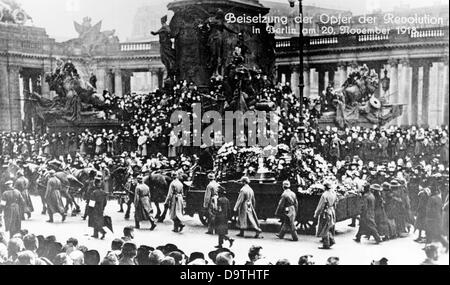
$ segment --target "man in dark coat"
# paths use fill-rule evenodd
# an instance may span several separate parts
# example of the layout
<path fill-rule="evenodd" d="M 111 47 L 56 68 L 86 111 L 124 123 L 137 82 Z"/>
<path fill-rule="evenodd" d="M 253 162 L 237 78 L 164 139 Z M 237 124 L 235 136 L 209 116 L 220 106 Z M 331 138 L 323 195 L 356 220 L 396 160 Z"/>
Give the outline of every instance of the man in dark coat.
<path fill-rule="evenodd" d="M 360 220 L 360 225 L 359 230 L 356 236 L 355 241 L 359 243 L 362 235 L 374 236 L 377 244 L 381 243 L 381 239 L 377 230 L 375 219 L 375 197 L 372 192 L 372 190 L 377 191 L 381 191 L 381 186 L 377 184 L 374 184 L 369 187 L 367 185 L 364 190 L 365 190 L 362 200 L 362 206 Z"/>
<path fill-rule="evenodd" d="M 383 193 L 380 191 L 374 191 L 375 201 L 375 220 L 377 229 L 380 236 L 384 236 L 384 240 L 390 239 L 395 237 L 396 232 L 395 228 L 395 224 L 388 218 L 385 208 L 386 203 L 383 197 Z M 390 183 L 384 182 L 381 189 L 389 191 L 390 187 Z"/>
<path fill-rule="evenodd" d="M 298 238 L 295 225 L 295 221 L 297 216 L 298 208 L 298 201 L 295 193 L 290 189 L 291 185 L 289 181 L 283 181 L 283 187 L 284 191 L 279 202 L 275 215 L 281 218 L 282 223 L 280 232 L 277 235 L 278 238 L 283 239 L 285 234 L 290 231 L 293 241 L 298 241 Z"/>
<path fill-rule="evenodd" d="M 10 180 L 5 183 L 5 190 L 1 196 L 0 207 L 0 214 L 4 213 L 5 230 L 10 232 L 11 239 L 17 232 L 18 234 L 21 230 L 21 215 L 20 210 L 23 206 L 25 202 L 19 190 L 13 188 L 13 182 Z M 1 224 L 1 217 L 0 219 L 0 226 Z"/>
<path fill-rule="evenodd" d="M 214 165 L 214 161 L 213 157 L 208 149 L 205 145 L 203 145 L 201 146 L 202 150 L 199 156 L 198 164 L 202 169 L 202 171 L 210 171 L 213 169 Z"/>
<path fill-rule="evenodd" d="M 444 247 L 448 250 L 449 244 L 445 239 L 442 234 L 442 211 L 443 205 L 439 190 L 437 187 L 433 187 L 431 191 L 431 196 L 429 197 L 426 209 L 426 235 L 427 243 L 431 243 L 435 241 L 441 242 Z"/>
<path fill-rule="evenodd" d="M 143 183 L 143 177 L 144 176 L 140 175 L 136 178 L 138 183 L 135 190 L 134 200 L 135 208 L 135 223 L 136 229 L 140 229 L 140 221 L 144 221 L 149 220 L 152 226 L 150 230 L 154 230 L 156 228 L 156 224 L 152 215 L 153 211 L 151 205 L 151 196 L 149 187 Z"/>
<path fill-rule="evenodd" d="M 431 190 L 428 188 L 423 188 L 419 186 L 420 188 L 418 195 L 418 201 L 416 213 L 415 231 L 417 230 L 419 231 L 418 238 L 414 241 L 419 242 L 423 241 L 424 238 L 422 236 L 422 231 L 426 231 L 426 215 L 427 205 L 429 197 L 431 194 Z"/>
<path fill-rule="evenodd" d="M 20 191 L 24 200 L 24 206 L 22 210 L 21 208 L 21 216 L 23 220 L 24 218 L 24 214 L 27 214 L 29 220 L 31 217 L 31 213 L 34 211 L 31 199 L 29 193 L 29 181 L 24 175 L 23 171 L 19 170 L 17 173 L 17 177 L 18 177 L 15 183 L 14 188 Z"/>
<path fill-rule="evenodd" d="M 231 248 L 235 239 L 228 237 L 228 223 L 231 217 L 231 213 L 232 213 L 229 200 L 226 196 L 226 192 L 224 188 L 220 188 L 218 191 L 218 195 L 214 192 L 211 198 L 211 203 L 213 206 L 215 213 L 215 229 L 216 233 L 219 237 L 218 238 L 218 244 L 217 248 L 222 248 L 223 242 L 227 239 Z"/>
<path fill-rule="evenodd" d="M 49 178 L 47 182 L 47 188 L 46 192 L 45 197 L 47 203 L 49 218 L 50 219 L 46 222 L 53 223 L 53 213 L 59 213 L 62 217 L 62 221 L 64 222 L 66 218 L 66 214 L 64 208 L 63 202 L 61 196 L 61 183 L 59 179 L 55 176 L 56 172 L 52 169 L 49 173 Z"/>
<path fill-rule="evenodd" d="M 98 235 L 100 232 L 102 235 L 101 239 L 105 239 L 106 231 L 102 228 L 105 226 L 104 219 L 104 210 L 106 206 L 108 193 L 104 189 L 102 183 L 102 176 L 96 176 L 94 182 L 94 191 L 93 191 L 88 204 L 93 207 L 89 212 L 88 226 L 94 229 L 94 233 L 93 233 L 92 237 L 96 238 L 100 237 Z"/>

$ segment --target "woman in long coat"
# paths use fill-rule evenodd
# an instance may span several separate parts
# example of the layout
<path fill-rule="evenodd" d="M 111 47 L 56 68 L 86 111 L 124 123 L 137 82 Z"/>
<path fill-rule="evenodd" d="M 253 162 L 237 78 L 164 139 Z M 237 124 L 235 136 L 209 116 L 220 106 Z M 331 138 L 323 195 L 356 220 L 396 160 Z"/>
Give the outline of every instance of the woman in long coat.
<path fill-rule="evenodd" d="M 177 178 L 170 183 L 168 194 L 166 198 L 165 204 L 170 210 L 170 217 L 174 223 L 174 227 L 173 232 L 181 232 L 185 226 L 182 222 L 183 212 L 183 185 L 181 181 L 182 173 L 176 173 L 172 175 Z"/>
<path fill-rule="evenodd" d="M 104 210 L 106 206 L 107 202 L 107 193 L 103 189 L 101 181 L 101 177 L 95 177 L 95 189 L 92 194 L 90 200 L 95 202 L 94 206 L 89 213 L 88 226 L 94 228 L 94 233 L 92 237 L 98 238 L 98 233 L 102 233 L 101 239 L 104 239 L 106 233 L 103 227 L 105 226 L 104 221 Z"/>
<path fill-rule="evenodd" d="M 248 177 L 242 177 L 241 182 L 245 184 L 241 189 L 236 203 L 234 209 L 235 212 L 238 212 L 238 221 L 240 232 L 237 236 L 244 237 L 244 230 L 254 230 L 257 232 L 255 238 L 259 238 L 262 231 L 261 229 L 255 209 L 256 203 L 254 193 L 252 189 L 249 185 L 250 181 Z"/>
<path fill-rule="evenodd" d="M 0 209 L 0 213 L 4 212 L 5 230 L 10 232 L 10 237 L 13 237 L 15 234 L 20 232 L 21 228 L 21 221 L 22 219 L 20 211 L 21 207 L 23 207 L 24 203 L 25 203 L 21 194 L 18 190 L 12 188 L 13 182 L 8 180 L 5 184 L 6 189 L 2 195 L 1 200 Z M 0 222 L 1 225 L 1 219 Z"/>

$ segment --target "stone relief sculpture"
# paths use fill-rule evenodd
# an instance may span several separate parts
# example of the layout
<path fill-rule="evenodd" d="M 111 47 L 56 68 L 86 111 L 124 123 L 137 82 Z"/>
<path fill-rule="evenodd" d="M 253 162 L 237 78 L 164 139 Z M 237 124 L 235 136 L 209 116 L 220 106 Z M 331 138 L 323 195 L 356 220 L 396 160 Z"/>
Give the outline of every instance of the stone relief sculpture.
<path fill-rule="evenodd" d="M 12 0 L 0 0 L 0 22 L 11 23 L 16 24 L 23 25 L 28 21 L 33 19 L 21 8 L 21 7 L 16 1 Z"/>

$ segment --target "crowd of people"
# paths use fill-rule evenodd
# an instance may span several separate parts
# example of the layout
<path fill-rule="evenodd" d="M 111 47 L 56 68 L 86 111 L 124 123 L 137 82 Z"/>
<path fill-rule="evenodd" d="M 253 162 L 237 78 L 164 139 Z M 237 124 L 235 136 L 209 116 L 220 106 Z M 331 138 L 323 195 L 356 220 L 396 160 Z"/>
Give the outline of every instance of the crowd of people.
<path fill-rule="evenodd" d="M 164 264 L 195 263 L 201 258 L 188 258 L 181 252 L 170 255 L 177 250 L 155 249 L 145 246 L 137 248 L 135 244 L 126 242 L 117 247 L 101 261 L 98 254 L 84 248 L 67 253 L 52 237 L 40 240 L 40 249 L 33 235 L 21 234 L 20 222 L 34 211 L 29 194 L 39 194 L 37 177 L 31 175 L 34 164 L 40 175 L 48 178 L 41 199 L 47 203 L 51 223 L 55 213 L 60 213 L 64 222 L 68 213 L 60 198 L 65 194 L 56 172 L 74 175 L 77 170 L 90 169 L 96 173 L 89 179 L 82 195 L 86 202 L 85 218 L 89 216 L 89 226 L 94 229 L 93 238 L 104 238 L 106 222 L 104 218 L 104 209 L 108 199 L 115 192 L 126 191 L 128 208 L 125 218 L 129 218 L 131 202 L 135 204 L 136 229 L 140 221 L 149 220 L 153 230 L 157 227 L 151 211 L 150 189 L 143 181 L 145 175 L 165 170 L 172 171 L 172 182 L 167 184 L 168 192 L 163 201 L 174 223 L 174 232 L 181 232 L 185 226 L 182 221 L 183 203 L 183 182 L 192 176 L 197 166 L 209 173 L 204 205 L 210 219 L 208 234 L 218 233 L 219 250 L 224 250 L 223 243 L 228 240 L 231 247 L 235 239 L 228 237 L 228 220 L 233 213 L 237 213 L 241 238 L 248 229 L 256 231 L 255 239 L 262 233 L 254 207 L 254 195 L 249 178 L 244 176 L 241 181 L 244 185 L 234 209 L 230 207 L 225 190 L 216 182 L 217 165 L 213 159 L 218 148 L 175 146 L 180 137 L 171 131 L 170 115 L 176 110 L 190 111 L 193 103 L 210 104 L 209 108 L 227 105 L 231 98 L 221 98 L 222 82 L 216 79 L 211 81 L 210 94 L 202 94 L 194 84 L 180 82 L 168 90 L 146 95 L 104 96 L 114 108 L 107 110 L 107 117 L 116 116 L 123 123 L 119 129 L 85 130 L 78 134 L 74 132 L 45 134 L 18 132 L 2 132 L 0 138 L 2 211 L 6 206 L 5 219 L 9 221 L 8 230 L 11 234 L 11 247 L 7 244 L 9 262 L 38 262 L 39 258 L 45 258 L 47 263 L 80 263 L 82 258 L 86 264 L 127 264 L 157 262 Z M 448 251 L 448 179 L 449 172 L 448 151 L 448 128 L 390 127 L 351 127 L 341 130 L 331 127 L 320 130 L 317 124 L 322 112 L 307 100 L 301 104 L 288 85 L 272 85 L 265 76 L 256 75 L 252 83 L 258 97 L 248 104 L 249 110 L 258 106 L 272 109 L 279 117 L 279 143 L 288 145 L 291 151 L 305 147 L 311 148 L 327 160 L 329 168 L 342 185 L 350 185 L 360 193 L 362 202 L 359 230 L 354 241 L 361 242 L 361 236 L 373 236 L 377 243 L 408 234 L 412 227 L 420 232 L 416 241 L 429 244 L 439 240 Z M 323 248 L 331 248 L 334 243 L 335 208 L 338 198 L 331 184 L 324 183 L 322 196 L 314 216 L 319 221 L 317 235 L 322 238 Z M 298 211 L 295 189 L 291 189 L 291 181 L 283 181 L 283 191 L 276 215 L 281 218 L 282 226 L 278 237 L 282 239 L 286 233 L 291 233 L 293 240 L 297 240 L 295 221 Z M 219 264 L 232 264 L 234 254 L 223 252 L 218 255 L 221 261 L 212 260 Z M 300 111 L 301 105 L 306 124 L 304 142 L 300 138 Z M 306 264 L 310 263 L 306 255 L 299 260 Z M 121 195 L 119 202 L 121 209 L 125 200 Z M 338 258 L 331 258 L 329 263 L 338 263 Z M 427 246 L 427 253 L 433 251 L 431 246 Z M 222 99 L 225 103 L 213 105 Z M 357 226 L 354 218 L 351 226 Z M 288 261 L 280 261 L 276 264 L 284 264 Z M 50 248 L 43 248 L 50 243 Z"/>

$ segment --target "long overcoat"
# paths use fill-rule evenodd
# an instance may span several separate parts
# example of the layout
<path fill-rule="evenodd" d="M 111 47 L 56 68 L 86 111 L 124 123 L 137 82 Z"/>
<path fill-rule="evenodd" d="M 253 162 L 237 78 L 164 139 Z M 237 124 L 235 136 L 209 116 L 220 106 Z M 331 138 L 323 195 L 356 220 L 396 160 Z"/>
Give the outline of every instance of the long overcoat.
<path fill-rule="evenodd" d="M 96 202 L 94 206 L 89 213 L 88 226 L 95 229 L 100 229 L 104 227 L 105 226 L 104 221 L 104 210 L 107 204 L 107 196 L 108 194 L 101 188 L 96 188 L 93 192 L 91 196 L 91 200 Z"/>
<path fill-rule="evenodd" d="M 317 237 L 321 237 L 323 238 L 329 237 L 329 233 L 333 231 L 336 221 L 336 217 L 335 208 L 338 200 L 335 192 L 331 190 L 324 192 L 321 197 L 318 205 L 315 211 L 315 215 L 314 216 L 318 218 Z"/>
<path fill-rule="evenodd" d="M 275 215 L 282 219 L 282 231 L 296 231 L 295 223 L 297 215 L 298 209 L 298 201 L 295 193 L 289 189 L 290 190 L 285 190 L 281 196 L 278 206 L 276 210 Z"/>
<path fill-rule="evenodd" d="M 18 190 L 14 189 L 6 190 L 2 195 L 2 204 L 4 204 L 4 214 L 5 230 L 10 232 L 11 238 L 15 234 L 20 232 L 21 228 L 21 224 L 22 216 L 21 218 L 20 208 L 23 207 L 24 200 L 21 194 Z"/>
<path fill-rule="evenodd" d="M 183 216 L 183 186 L 182 182 L 178 179 L 174 179 L 169 186 L 169 189 L 168 194 L 166 198 L 165 205 L 168 205 L 170 210 L 170 218 L 174 221 L 177 217 L 180 221 L 181 220 Z"/>
<path fill-rule="evenodd" d="M 45 197 L 49 210 L 53 213 L 57 213 L 64 214 L 65 212 L 63 203 L 61 195 L 61 191 L 62 187 L 61 183 L 59 179 L 55 177 L 50 177 L 48 180 L 47 184 L 47 188 L 46 192 Z"/>
<path fill-rule="evenodd" d="M 244 185 L 241 189 L 236 203 L 234 209 L 235 212 L 238 212 L 238 227 L 243 230 L 247 229 L 251 229 L 260 230 L 260 227 L 257 215 L 255 209 L 256 203 L 253 189 L 248 185 Z"/>
<path fill-rule="evenodd" d="M 373 233 L 375 231 L 377 231 L 377 228 L 375 220 L 375 199 L 374 195 L 370 192 L 368 192 L 363 195 L 361 203 L 362 203 L 361 213 L 360 218 L 360 228 L 359 232 L 363 235 L 369 235 Z"/>
<path fill-rule="evenodd" d="M 150 190 L 148 186 L 142 183 L 136 186 L 134 199 L 135 209 L 135 221 L 138 222 L 142 221 L 149 220 L 151 215 L 152 210 L 151 203 L 151 197 Z"/>
<path fill-rule="evenodd" d="M 30 213 L 34 211 L 34 210 L 31 198 L 29 194 L 29 180 L 24 176 L 18 177 L 15 183 L 14 188 L 21 192 L 23 198 L 25 203 L 24 202 L 23 212 L 26 213 Z"/>

